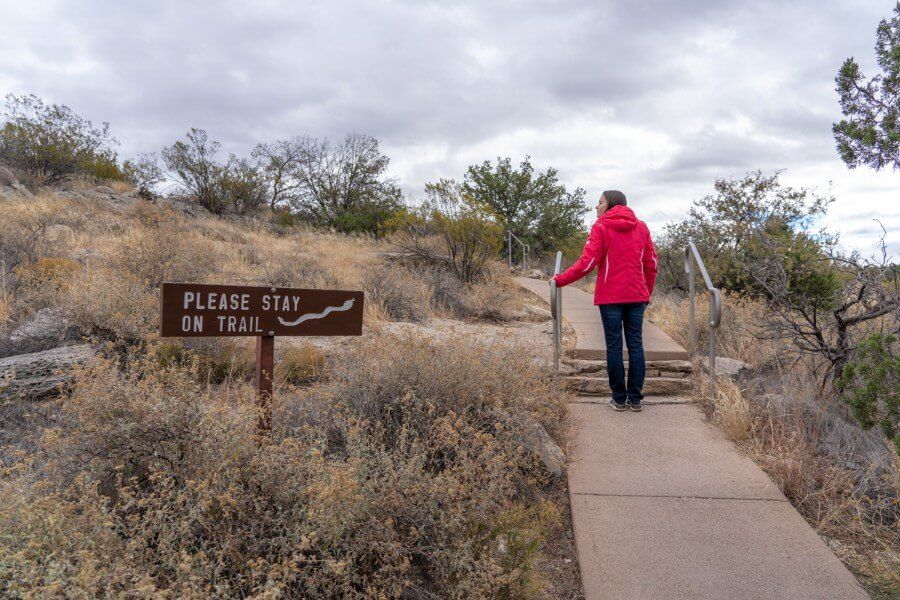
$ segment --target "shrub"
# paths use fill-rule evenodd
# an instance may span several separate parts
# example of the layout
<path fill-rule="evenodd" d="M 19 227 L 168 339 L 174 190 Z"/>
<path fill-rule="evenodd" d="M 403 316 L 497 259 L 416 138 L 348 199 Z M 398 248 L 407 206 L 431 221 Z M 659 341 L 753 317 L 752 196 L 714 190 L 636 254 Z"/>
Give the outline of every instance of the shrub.
<path fill-rule="evenodd" d="M 402 321 L 419 322 L 425 320 L 430 314 L 430 296 L 428 286 L 412 272 L 408 269 L 399 266 L 383 265 L 367 271 L 364 284 L 369 299 L 381 307 L 389 318 L 394 321 Z"/>
<path fill-rule="evenodd" d="M 155 154 L 141 154 L 133 160 L 126 160 L 123 164 L 122 168 L 125 180 L 137 189 L 140 195 L 151 198 L 153 189 L 164 180 L 163 173 L 159 166 L 157 158 Z"/>
<path fill-rule="evenodd" d="M 149 226 L 133 228 L 116 242 L 105 262 L 113 269 L 130 274 L 155 289 L 164 281 L 202 283 L 214 269 L 216 255 L 214 247 L 209 241 L 193 232 L 175 212 L 165 209 L 143 208 L 140 216 Z"/>
<path fill-rule="evenodd" d="M 292 344 L 280 350 L 276 358 L 274 378 L 276 383 L 298 385 L 311 383 L 323 376 L 325 369 L 325 354 L 311 343 L 303 343 L 298 345 Z"/>
<path fill-rule="evenodd" d="M 325 427 L 309 421 L 281 424 L 291 435 L 278 434 L 261 447 L 254 440 L 255 411 L 250 386 L 212 389 L 199 385 L 195 371 L 178 367 L 160 368 L 155 361 L 136 361 L 124 375 L 105 359 L 80 374 L 72 399 L 65 402 L 58 428 L 45 433 L 41 460 L 13 465 L 0 489 L 1 554 L 0 578 L 8 594 L 50 596 L 61 593 L 88 596 L 163 595 L 175 597 L 288 597 L 353 598 L 430 596 L 520 598 L 535 594 L 540 582 L 534 572 L 545 532 L 560 516 L 548 502 L 525 502 L 517 490 L 531 486 L 514 433 L 497 424 L 494 409 L 546 417 L 551 430 L 560 431 L 562 402 L 556 397 L 551 410 L 536 373 L 504 373 L 509 355 L 453 341 L 436 345 L 390 338 L 366 347 L 375 361 L 359 360 L 342 368 L 335 383 L 302 400 L 303 406 L 318 409 Z M 336 430 L 340 445 L 331 444 L 329 430 Z"/>
<path fill-rule="evenodd" d="M 235 212 L 244 215 L 249 214 L 268 202 L 268 194 L 265 180 L 262 172 L 245 159 L 239 159 L 232 155 L 227 166 L 223 171 L 221 183 L 222 192 Z"/>
<path fill-rule="evenodd" d="M 221 214 L 227 206 L 227 199 L 221 186 L 225 169 L 215 158 L 221 143 L 209 139 L 207 132 L 201 129 L 192 128 L 185 136 L 187 141 L 177 141 L 173 145 L 162 150 L 162 158 L 166 166 L 190 194 L 206 209 L 216 214 Z"/>
<path fill-rule="evenodd" d="M 417 212 L 406 215 L 404 224 L 398 225 L 392 240 L 395 245 L 417 256 L 434 266 L 449 270 L 465 284 L 484 280 L 488 273 L 490 263 L 496 258 L 501 244 L 502 228 L 487 215 L 465 205 L 460 198 L 457 188 L 432 188 L 430 200 L 424 203 Z"/>
<path fill-rule="evenodd" d="M 3 218 L 0 222 L 0 301 L 4 305 L 5 320 L 16 321 L 23 315 L 31 312 L 30 299 L 45 301 L 50 290 L 42 290 L 39 284 L 41 268 L 35 265 L 41 260 L 64 253 L 65 246 L 61 237 L 52 235 L 52 227 L 60 221 L 60 207 L 55 203 L 47 203 L 29 200 L 19 202 L 7 201 L 3 207 Z"/>
<path fill-rule="evenodd" d="M 86 334 L 112 341 L 129 343 L 143 341 L 154 332 L 158 325 L 159 295 L 142 280 L 128 272 L 123 272 L 103 266 L 82 271 L 69 285 L 67 301 L 64 307 L 70 319 Z"/>
<path fill-rule="evenodd" d="M 234 381 L 248 381 L 252 379 L 255 373 L 255 341 L 251 338 L 199 338 L 190 342 L 190 347 L 196 359 L 196 367 L 197 373 L 201 380 L 210 383 L 216 384 Z"/>
<path fill-rule="evenodd" d="M 844 366 L 843 371 L 838 381 L 838 388 L 844 392 L 844 397 L 853 410 L 854 415 L 863 427 L 868 429 L 878 425 L 886 436 L 893 441 L 896 451 L 900 455 L 900 357 L 895 352 L 897 336 L 874 333 L 859 344 L 854 359 Z"/>
<path fill-rule="evenodd" d="M 36 311 L 42 308 L 57 304 L 65 295 L 72 280 L 81 271 L 81 265 L 69 259 L 53 258 L 42 258 L 33 263 L 27 263 L 14 269 L 14 275 L 19 281 L 20 287 L 18 291 L 19 301 L 27 305 L 29 311 Z"/>
<path fill-rule="evenodd" d="M 109 135 L 109 124 L 105 123 L 98 127 L 76 114 L 67 106 L 54 104 L 48 105 L 35 95 L 23 96 L 7 95 L 6 100 L 5 122 L 0 132 L 0 161 L 19 171 L 31 186 L 51 185 L 59 183 L 70 176 L 81 173 L 102 178 L 120 178 L 121 173 L 116 165 L 114 152 L 111 147 L 118 142 Z"/>

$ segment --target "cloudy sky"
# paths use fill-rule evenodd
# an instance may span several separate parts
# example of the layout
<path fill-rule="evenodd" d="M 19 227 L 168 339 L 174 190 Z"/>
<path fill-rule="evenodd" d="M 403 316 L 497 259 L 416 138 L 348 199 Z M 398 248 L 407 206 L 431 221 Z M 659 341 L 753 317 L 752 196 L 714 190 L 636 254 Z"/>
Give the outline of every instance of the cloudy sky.
<path fill-rule="evenodd" d="M 900 253 L 900 172 L 849 171 L 837 157 L 829 127 L 840 116 L 832 78 L 845 57 L 854 56 L 872 73 L 875 27 L 892 9 L 894 0 L 795 0 L 790 2 L 734 0 L 580 0 L 480 2 L 371 1 L 253 2 L 91 1 L 68 2 L 0 0 L 5 23 L 0 41 L 0 93 L 34 93 L 49 101 L 66 104 L 92 120 L 110 122 L 124 156 L 160 149 L 193 126 L 207 129 L 228 152 L 245 153 L 257 142 L 300 134 L 339 137 L 350 131 L 377 135 L 392 160 L 391 169 L 412 199 L 420 196 L 424 183 L 441 177 L 461 177 L 468 164 L 507 155 L 517 161 L 527 153 L 538 167 L 556 166 L 565 185 L 585 187 L 590 205 L 603 189 L 623 189 L 637 212 L 658 232 L 665 222 L 679 218 L 693 200 L 710 192 L 714 178 L 739 176 L 752 169 L 785 169 L 784 182 L 831 192 L 838 198 L 823 226 L 841 233 L 845 245 L 870 252 L 880 230 L 875 217 L 887 227 L 892 253 Z"/>

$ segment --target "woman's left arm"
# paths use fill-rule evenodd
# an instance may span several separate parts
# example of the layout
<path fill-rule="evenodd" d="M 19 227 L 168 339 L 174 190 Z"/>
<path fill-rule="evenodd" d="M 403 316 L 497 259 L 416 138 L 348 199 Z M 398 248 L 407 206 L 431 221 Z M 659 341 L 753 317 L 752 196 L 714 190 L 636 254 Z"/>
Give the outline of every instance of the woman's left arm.
<path fill-rule="evenodd" d="M 598 220 L 592 227 L 588 239 L 585 243 L 581 257 L 568 269 L 562 273 L 555 276 L 554 279 L 559 286 L 565 286 L 578 280 L 589 274 L 601 261 L 604 250 L 604 238 L 601 226 Z"/>

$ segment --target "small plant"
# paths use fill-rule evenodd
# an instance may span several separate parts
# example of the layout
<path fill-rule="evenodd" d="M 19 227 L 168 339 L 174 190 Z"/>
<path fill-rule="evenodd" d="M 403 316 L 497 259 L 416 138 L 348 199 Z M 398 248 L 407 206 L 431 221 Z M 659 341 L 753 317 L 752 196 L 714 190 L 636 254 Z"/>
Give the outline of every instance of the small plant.
<path fill-rule="evenodd" d="M 896 355 L 897 336 L 889 334 L 875 333 L 866 338 L 858 347 L 855 358 L 846 364 L 837 383 L 838 387 L 844 394 L 844 399 L 852 408 L 854 415 L 864 429 L 868 429 L 878 425 L 887 437 L 893 441 L 898 454 L 900 454 L 900 355 Z"/>
<path fill-rule="evenodd" d="M 274 379 L 278 383 L 300 385 L 311 383 L 323 375 L 325 368 L 325 356 L 322 351 L 312 344 L 305 343 L 301 345 L 292 345 L 279 352 L 275 367 Z"/>
<path fill-rule="evenodd" d="M 426 284 L 408 269 L 398 266 L 384 265 L 366 272 L 365 289 L 369 293 L 371 301 L 379 305 L 391 320 L 398 321 L 419 322 L 425 320 L 430 314 L 429 290 Z"/>
<path fill-rule="evenodd" d="M 133 160 L 126 160 L 123 164 L 122 168 L 125 180 L 135 187 L 141 196 L 147 198 L 152 198 L 152 192 L 155 187 L 165 179 L 159 166 L 157 158 L 155 154 L 144 154 L 137 157 Z"/>

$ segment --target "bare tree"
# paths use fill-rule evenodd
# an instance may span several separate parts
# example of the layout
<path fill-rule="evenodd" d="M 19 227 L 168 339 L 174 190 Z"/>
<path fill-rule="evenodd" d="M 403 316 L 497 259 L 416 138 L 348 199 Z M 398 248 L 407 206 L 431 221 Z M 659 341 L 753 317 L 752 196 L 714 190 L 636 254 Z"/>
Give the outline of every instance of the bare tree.
<path fill-rule="evenodd" d="M 744 265 L 749 274 L 764 291 L 771 317 L 763 326 L 762 337 L 788 341 L 802 354 L 818 355 L 826 360 L 825 381 L 838 377 L 862 338 L 877 330 L 895 334 L 900 332 L 900 288 L 897 277 L 898 267 L 893 264 L 885 243 L 886 231 L 880 239 L 880 253 L 866 258 L 859 253 L 843 254 L 832 244 L 825 247 L 821 258 L 836 275 L 837 289 L 831 298 L 816 297 L 806 293 L 798 293 L 785 266 L 785 257 L 773 251 L 753 263 Z"/>
<path fill-rule="evenodd" d="M 350 134 L 340 143 L 334 144 L 327 139 L 320 140 L 309 137 L 302 137 L 295 140 L 300 155 L 298 166 L 292 173 L 301 185 L 293 204 L 301 215 L 317 224 L 344 230 L 371 230 L 373 225 L 402 207 L 400 188 L 394 180 L 385 177 L 390 158 L 380 152 L 378 140 L 370 136 Z"/>
<path fill-rule="evenodd" d="M 280 204 L 293 202 L 303 185 L 297 174 L 302 154 L 302 147 L 301 138 L 291 140 L 278 140 L 272 143 L 258 144 L 253 150 L 251 155 L 265 176 L 268 189 L 268 200 L 271 210 L 275 210 Z"/>

